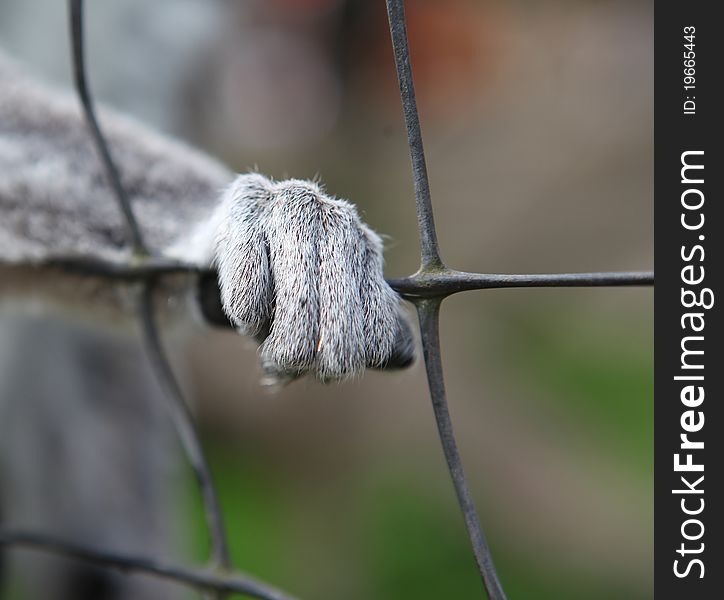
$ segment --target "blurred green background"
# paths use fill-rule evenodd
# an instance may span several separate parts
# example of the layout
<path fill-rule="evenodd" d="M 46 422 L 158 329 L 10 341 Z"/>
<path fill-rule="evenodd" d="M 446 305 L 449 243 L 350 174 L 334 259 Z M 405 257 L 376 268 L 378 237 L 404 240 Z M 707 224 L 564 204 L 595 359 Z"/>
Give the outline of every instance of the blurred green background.
<path fill-rule="evenodd" d="M 492 272 L 559 272 L 651 269 L 653 262 L 653 1 L 451 1 L 407 1 L 412 55 L 442 256 L 455 269 Z M 653 294 L 644 288 L 475 291 L 447 299 L 442 308 L 441 337 L 450 405 L 467 474 L 509 598 L 650 598 L 653 594 Z M 306 598 L 387 599 L 479 598 L 481 587 L 439 445 L 421 363 L 400 374 L 367 373 L 362 380 L 327 387 L 305 379 L 271 395 L 260 387 L 254 346 L 231 333 L 200 331 L 189 341 L 177 341 L 176 359 L 199 416 L 229 528 L 235 562 L 240 568 Z M 387 274 L 393 278 L 416 270 L 418 245 L 409 161 L 382 2 L 330 0 L 233 2 L 102 0 L 87 4 L 91 78 L 99 97 L 205 149 L 242 171 L 254 165 L 271 176 L 320 177 L 331 193 L 355 201 L 370 225 L 387 236 Z M 60 84 L 69 82 L 62 2 L 5 0 L 0 8 L 0 43 Z M 181 493 L 193 557 L 204 559 L 208 548 L 195 487 L 189 475 Z"/>
<path fill-rule="evenodd" d="M 563 291 L 558 302 L 542 298 L 543 293 L 520 292 L 521 300 L 484 320 L 496 320 L 496 351 L 480 349 L 448 371 L 451 404 L 474 493 L 506 590 L 511 598 L 652 598 L 650 581 L 653 466 L 653 390 L 649 324 L 626 318 L 616 327 L 614 314 L 575 314 Z M 343 389 L 327 390 L 310 383 L 299 401 L 297 424 L 284 423 L 276 434 L 208 426 L 205 436 L 226 513 L 234 559 L 248 571 L 309 598 L 479 598 L 480 583 L 436 437 L 429 402 L 421 382 L 415 381 L 413 393 L 402 384 L 376 398 L 360 398 L 354 412 L 370 413 L 361 426 L 344 413 L 351 407 Z M 492 342 L 473 313 L 485 311 L 485 299 L 479 296 L 467 303 L 469 331 L 445 335 L 444 351 L 454 344 L 487 345 Z M 198 497 L 189 508 L 199 559 L 205 557 L 207 542 Z M 464 393 L 452 380 L 457 369 L 470 372 Z M 418 367 L 415 380 L 424 376 Z"/>

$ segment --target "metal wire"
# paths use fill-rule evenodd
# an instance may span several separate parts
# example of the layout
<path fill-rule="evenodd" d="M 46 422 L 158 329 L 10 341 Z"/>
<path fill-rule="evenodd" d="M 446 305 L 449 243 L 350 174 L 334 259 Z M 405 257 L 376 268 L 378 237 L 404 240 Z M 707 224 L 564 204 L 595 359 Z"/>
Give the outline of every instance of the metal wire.
<path fill-rule="evenodd" d="M 48 535 L 14 530 L 0 530 L 0 545 L 20 547 L 78 559 L 97 565 L 121 571 L 122 573 L 137 572 L 158 577 L 204 591 L 241 594 L 247 597 L 269 600 L 295 600 L 294 597 L 238 571 L 223 574 L 207 569 L 199 569 L 175 566 L 153 558 L 144 558 L 132 555 L 121 554 L 92 548 Z"/>
<path fill-rule="evenodd" d="M 644 272 L 608 272 L 541 274 L 490 274 L 461 272 L 446 267 L 433 271 L 422 270 L 408 277 L 387 280 L 388 284 L 403 297 L 411 301 L 428 297 L 442 297 L 465 291 L 506 288 L 651 286 L 654 282 L 654 273 L 650 271 Z M 202 276 L 213 274 L 213 270 L 201 268 L 195 265 L 158 257 L 151 257 L 143 262 L 128 264 L 95 258 L 77 257 L 57 258 L 35 262 L 32 266 L 38 269 L 46 268 L 63 270 L 69 273 L 126 282 L 138 281 L 170 275 L 188 273 Z"/>
<path fill-rule="evenodd" d="M 201 492 L 211 543 L 213 563 L 224 568 L 231 566 L 227 539 L 218 497 L 209 465 L 200 442 L 191 414 L 164 350 L 155 321 L 153 304 L 154 278 L 143 283 L 139 301 L 138 312 L 144 344 L 150 361 L 163 388 L 165 404 L 195 475 Z"/>
<path fill-rule="evenodd" d="M 420 124 L 411 69 L 403 0 L 387 0 L 387 6 L 389 25 L 408 139 L 413 175 L 421 248 L 421 270 L 433 270 L 444 266 L 439 253 L 435 226 Z"/>
<path fill-rule="evenodd" d="M 491 600 L 504 600 L 505 597 L 486 538 L 481 526 L 469 488 L 454 435 L 445 390 L 439 340 L 439 310 L 442 298 L 439 294 L 431 300 L 415 300 L 418 312 L 429 390 L 440 439 L 470 540 L 477 565 L 486 591 Z M 423 146 L 421 129 L 415 96 L 403 0 L 386 0 L 390 31 L 411 158 L 421 246 L 421 268 L 412 279 L 427 278 L 449 274 L 439 254 Z"/>
<path fill-rule="evenodd" d="M 455 438 L 445 392 L 439 337 L 439 312 L 441 299 L 425 299 L 416 303 L 419 318 L 425 364 L 431 399 L 439 435 L 448 467 L 472 546 L 474 556 L 488 595 L 493 600 L 504 600 L 506 597 L 499 579 L 485 535 L 482 529 L 468 485 Z"/>
<path fill-rule="evenodd" d="M 464 291 L 487 289 L 513 288 L 564 287 L 601 287 L 654 285 L 654 272 L 618 272 L 539 274 L 484 274 L 460 272 L 446 267 L 434 272 L 422 271 L 408 278 L 390 280 L 389 284 L 404 297 L 413 301 L 419 298 L 443 297 Z"/>
<path fill-rule="evenodd" d="M 153 289 L 159 277 L 176 273 L 197 273 L 205 285 L 198 298 L 203 310 L 203 303 L 219 307 L 218 288 L 206 285 L 213 274 L 193 266 L 149 255 L 126 193 L 97 120 L 86 80 L 83 41 L 82 0 L 69 0 L 75 84 L 94 140 L 118 203 L 126 221 L 135 253 L 143 260 L 125 264 L 88 258 L 53 259 L 36 267 L 62 269 L 76 274 L 141 283 L 139 318 L 148 354 L 166 394 L 171 415 L 202 492 L 212 546 L 212 562 L 206 570 L 169 565 L 157 560 L 117 554 L 82 546 L 41 533 L 0 530 L 0 545 L 17 546 L 68 556 L 122 571 L 138 571 L 216 594 L 237 593 L 265 600 L 294 600 L 290 596 L 231 569 L 222 515 L 210 470 L 191 417 L 161 343 L 153 312 Z M 468 486 L 454 434 L 445 391 L 439 337 L 439 311 L 443 298 L 462 291 L 517 287 L 577 287 L 654 285 L 654 272 L 538 274 L 489 274 L 460 272 L 446 267 L 440 256 L 434 221 L 419 118 L 416 104 L 403 0 L 386 0 L 391 35 L 411 158 L 421 249 L 421 268 L 415 275 L 389 281 L 390 285 L 405 298 L 413 302 L 418 312 L 426 370 L 433 409 L 443 450 L 486 592 L 491 600 L 504 600 L 505 596 Z M 225 319 L 213 317 L 221 325 L 228 324 Z M 225 567 L 226 573 L 215 572 L 218 566 Z"/>
<path fill-rule="evenodd" d="M 167 409 L 196 478 L 200 489 L 211 543 L 211 566 L 227 569 L 231 567 L 228 544 L 218 497 L 209 465 L 204 453 L 189 410 L 162 345 L 155 322 L 153 307 L 153 292 L 156 282 L 154 265 L 140 265 L 150 275 L 143 284 L 138 307 L 138 315 L 147 354 L 162 387 Z M 133 211 L 132 207 L 107 143 L 96 118 L 93 101 L 87 84 L 83 35 L 83 0 L 69 0 L 69 13 L 75 85 L 86 119 L 118 204 L 125 218 L 136 257 L 148 258 L 149 254 Z"/>
<path fill-rule="evenodd" d="M 144 283 L 138 308 L 138 314 L 147 353 L 162 386 L 170 415 L 200 487 L 209 529 L 213 563 L 226 569 L 230 566 L 229 551 L 218 499 L 210 469 L 193 424 L 193 420 L 162 346 L 155 323 L 152 300 L 155 278 L 149 278 Z M 135 250 L 142 255 L 148 255 L 134 213 L 105 139 L 95 116 L 94 105 L 86 80 L 83 38 L 83 0 L 69 0 L 69 10 L 76 89 L 81 102 L 97 148 L 107 171 L 111 185 L 125 217 Z"/>
<path fill-rule="evenodd" d="M 76 89 L 84 110 L 84 114 L 87 121 L 97 149 L 100 155 L 109 182 L 125 220 L 130 235 L 133 248 L 136 254 L 144 256 L 149 254 L 145 244 L 126 191 L 122 184 L 118 170 L 112 158 L 111 153 L 98 124 L 86 79 L 83 34 L 83 0 L 69 0 L 69 16 L 72 45 L 73 70 Z"/>
<path fill-rule="evenodd" d="M 131 236 L 131 241 L 137 261 L 131 266 L 146 275 L 142 284 L 138 308 L 138 317 L 147 354 L 162 387 L 167 408 L 199 486 L 205 511 L 211 545 L 211 556 L 210 567 L 228 570 L 231 566 L 228 544 L 218 497 L 208 462 L 196 431 L 192 417 L 164 350 L 156 325 L 153 307 L 153 295 L 158 275 L 179 270 L 175 264 L 159 259 L 151 259 L 144 242 L 130 202 L 107 143 L 96 118 L 92 98 L 87 84 L 83 38 L 83 0 L 69 0 L 69 15 L 75 85 L 95 144 Z M 33 541 L 35 547 L 60 551 L 65 545 L 61 542 L 30 533 L 13 538 L 27 543 Z M 115 563 L 133 564 L 136 568 L 149 567 L 147 561 L 116 557 Z M 75 547 L 75 556 L 98 557 L 98 553 Z M 222 599 L 225 590 L 223 586 L 205 586 L 213 588 L 215 598 Z M 286 597 L 275 592 L 270 595 L 262 591 L 251 594 L 258 597 L 279 598 Z M 169 574 L 169 568 L 161 569 L 157 567 L 151 571 L 160 575 Z M 116 275 L 123 275 L 123 266 L 117 265 Z M 113 564 L 113 558 L 106 556 L 106 564 Z M 178 574 L 178 569 L 170 568 L 170 572 Z M 85 267 L 94 267 L 91 260 Z M 2 539 L 8 539 L 6 534 Z M 66 550 L 72 550 L 66 545 Z"/>
<path fill-rule="evenodd" d="M 147 354 L 162 387 L 167 408 L 200 488 L 211 542 L 212 564 L 226 568 L 231 567 L 227 539 L 217 494 L 209 466 L 193 423 L 193 419 L 163 348 L 155 322 L 153 306 L 153 292 L 156 282 L 158 264 L 164 262 L 158 259 L 148 264 L 141 264 L 135 267 L 149 274 L 142 287 L 138 307 L 138 317 Z M 98 151 L 102 159 L 118 202 L 126 219 L 136 253 L 149 256 L 125 189 L 122 184 L 108 145 L 95 116 L 94 105 L 86 79 L 83 37 L 83 0 L 69 0 L 69 15 L 73 54 L 74 74 L 77 93 L 80 99 Z M 173 265 L 163 263 L 169 269 Z"/>

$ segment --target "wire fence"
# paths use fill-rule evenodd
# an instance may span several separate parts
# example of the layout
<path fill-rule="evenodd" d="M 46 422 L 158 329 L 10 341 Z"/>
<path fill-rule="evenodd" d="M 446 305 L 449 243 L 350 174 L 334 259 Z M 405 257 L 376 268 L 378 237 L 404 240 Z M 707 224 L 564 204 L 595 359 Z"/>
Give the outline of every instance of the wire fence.
<path fill-rule="evenodd" d="M 214 273 L 149 253 L 101 129 L 97 121 L 86 77 L 83 38 L 83 0 L 68 0 L 75 85 L 86 119 L 108 179 L 126 223 L 129 241 L 134 251 L 133 261 L 122 265 L 88 258 L 50 260 L 44 265 L 77 273 L 138 283 L 138 317 L 147 354 L 162 385 L 168 411 L 201 490 L 211 550 L 207 564 L 202 567 L 188 567 L 168 564 L 155 558 L 121 554 L 79 545 L 38 532 L 0 529 L 0 545 L 30 548 L 71 557 L 124 572 L 140 572 L 197 589 L 217 599 L 231 593 L 267 600 L 292 600 L 292 596 L 235 569 L 230 560 L 226 534 L 215 485 L 190 412 L 169 363 L 158 331 L 152 303 L 153 290 L 162 276 L 177 273 L 195 273 L 199 275 L 198 299 L 202 313 L 212 324 L 228 324 L 220 308 L 219 292 Z M 502 600 L 506 597 L 473 501 L 454 434 L 446 397 L 439 337 L 439 315 L 442 301 L 450 295 L 463 291 L 500 288 L 624 286 L 654 285 L 654 272 L 611 272 L 552 274 L 489 274 L 461 272 L 447 267 L 441 258 L 436 234 L 419 117 L 416 104 L 403 0 L 386 0 L 388 17 L 412 167 L 421 249 L 421 266 L 415 274 L 388 282 L 402 297 L 414 304 L 418 315 L 430 397 L 442 447 L 486 594 L 492 600 Z"/>

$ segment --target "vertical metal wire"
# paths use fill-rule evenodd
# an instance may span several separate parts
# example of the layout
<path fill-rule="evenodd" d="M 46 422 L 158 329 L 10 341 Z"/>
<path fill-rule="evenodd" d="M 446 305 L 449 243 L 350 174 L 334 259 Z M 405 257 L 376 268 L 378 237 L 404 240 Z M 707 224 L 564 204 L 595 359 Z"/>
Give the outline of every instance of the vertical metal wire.
<path fill-rule="evenodd" d="M 412 75 L 404 9 L 402 0 L 387 0 L 387 7 L 389 24 L 408 140 L 413 174 L 421 248 L 421 265 L 423 270 L 432 270 L 442 268 L 443 263 L 439 254 L 437 237 L 434 222 L 431 198 L 419 118 Z"/>
<path fill-rule="evenodd" d="M 475 558 L 486 592 L 491 600 L 504 600 L 505 596 L 484 534 L 473 502 L 454 435 L 445 391 L 439 340 L 439 309 L 444 295 L 427 299 L 418 299 L 416 303 L 420 324 L 426 370 L 433 409 L 443 450 L 469 536 Z M 423 147 L 421 129 L 415 96 L 403 0 L 386 0 L 390 30 L 412 165 L 421 245 L 421 268 L 418 275 L 453 273 L 443 264 L 439 253 Z"/>
<path fill-rule="evenodd" d="M 493 600 L 505 600 L 505 595 L 497 573 L 487 541 L 481 526 L 467 482 L 454 434 L 449 410 L 446 398 L 439 338 L 439 311 L 442 300 L 437 298 L 418 301 L 416 305 L 420 324 L 427 378 L 436 422 L 445 457 L 472 546 L 475 559 L 489 597 Z"/>

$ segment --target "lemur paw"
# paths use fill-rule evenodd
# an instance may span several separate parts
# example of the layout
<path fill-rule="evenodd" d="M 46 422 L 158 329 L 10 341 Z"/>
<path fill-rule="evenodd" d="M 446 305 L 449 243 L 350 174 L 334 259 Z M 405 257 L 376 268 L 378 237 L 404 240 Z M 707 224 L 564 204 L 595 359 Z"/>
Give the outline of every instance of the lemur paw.
<path fill-rule="evenodd" d="M 239 330 L 258 339 L 263 369 L 274 381 L 294 378 L 309 372 L 326 381 L 358 375 L 364 368 L 403 368 L 414 360 L 414 344 L 410 328 L 400 306 L 400 298 L 384 280 L 381 238 L 360 220 L 353 204 L 327 196 L 315 183 L 299 180 L 274 182 L 258 174 L 240 175 L 225 193 L 220 207 L 215 243 L 214 260 L 218 269 L 222 304 L 225 312 Z"/>

